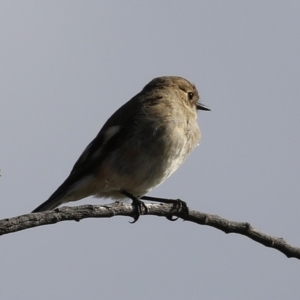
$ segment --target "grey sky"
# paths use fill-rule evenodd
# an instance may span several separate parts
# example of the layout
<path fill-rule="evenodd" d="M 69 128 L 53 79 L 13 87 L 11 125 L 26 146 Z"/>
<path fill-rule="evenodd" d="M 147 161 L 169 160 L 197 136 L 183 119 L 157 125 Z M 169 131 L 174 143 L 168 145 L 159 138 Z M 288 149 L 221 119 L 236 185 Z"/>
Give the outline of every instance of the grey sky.
<path fill-rule="evenodd" d="M 2 1 L 0 8 L 0 80 L 1 188 L 0 217 L 5 218 L 27 213 L 45 200 L 64 180 L 82 151 L 98 132 L 106 120 L 116 109 L 142 89 L 154 77 L 164 75 L 180 75 L 195 83 L 203 101 L 213 111 L 198 113 L 203 138 L 200 144 L 180 169 L 162 185 L 151 192 L 153 196 L 184 199 L 192 209 L 217 214 L 236 221 L 248 221 L 255 227 L 269 234 L 282 237 L 294 245 L 300 245 L 299 197 L 300 151 L 299 135 L 300 129 L 300 38 L 300 1 L 73 1 Z M 296 259 L 288 259 L 277 251 L 266 248 L 242 236 L 225 234 L 215 229 L 182 222 L 170 222 L 162 218 L 145 216 L 132 226 L 127 218 L 87 220 L 40 227 L 1 237 L 0 258 L 0 295 L 1 299 L 200 299 L 299 299 L 300 288 L 299 284 L 300 264 Z M 102 200 L 90 198 L 76 203 L 108 203 Z"/>

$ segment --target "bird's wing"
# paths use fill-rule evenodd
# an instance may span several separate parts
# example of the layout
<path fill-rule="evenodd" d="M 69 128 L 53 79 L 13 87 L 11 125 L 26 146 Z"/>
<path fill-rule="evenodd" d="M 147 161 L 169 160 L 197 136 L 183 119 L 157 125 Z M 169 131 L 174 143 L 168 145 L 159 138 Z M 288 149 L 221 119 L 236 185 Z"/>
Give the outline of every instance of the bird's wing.
<path fill-rule="evenodd" d="M 64 200 L 70 189 L 78 182 L 87 176 L 92 174 L 96 168 L 98 168 L 101 162 L 105 158 L 107 154 L 117 149 L 132 136 L 134 127 L 138 125 L 139 115 L 144 113 L 143 108 L 148 105 L 155 105 L 157 101 L 145 98 L 141 101 L 138 94 L 120 108 L 109 118 L 93 141 L 88 145 L 75 164 L 69 176 L 50 197 L 50 198 L 39 206 L 32 212 L 36 212 L 53 209 L 65 202 Z"/>

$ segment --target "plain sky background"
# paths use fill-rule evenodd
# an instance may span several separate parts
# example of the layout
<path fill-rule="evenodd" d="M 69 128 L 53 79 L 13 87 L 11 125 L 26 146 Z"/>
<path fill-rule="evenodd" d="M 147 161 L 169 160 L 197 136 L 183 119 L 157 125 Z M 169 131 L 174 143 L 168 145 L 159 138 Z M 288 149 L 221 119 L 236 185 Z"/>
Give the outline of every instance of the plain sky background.
<path fill-rule="evenodd" d="M 0 218 L 6 218 L 28 213 L 48 198 L 67 176 L 78 157 L 113 112 L 143 88 L 152 78 L 163 75 L 180 75 L 196 84 L 202 100 L 213 111 L 198 113 L 203 139 L 182 167 L 161 186 L 152 191 L 149 195 L 184 199 L 191 208 L 238 221 L 247 221 L 263 232 L 284 238 L 291 244 L 300 246 L 300 142 L 300 1 L 155 1 L 9 1 L 0 2 L 0 80 L 1 188 Z M 133 225 L 129 224 L 130 218 L 94 219 L 39 227 L 0 237 L 0 299 L 7 299 L 233 299 L 300 299 L 300 262 L 242 236 L 234 234 L 227 235 L 219 230 L 182 221 L 170 222 L 163 218 L 146 216 Z M 74 205 L 90 203 L 105 204 L 104 200 L 88 198 Z"/>

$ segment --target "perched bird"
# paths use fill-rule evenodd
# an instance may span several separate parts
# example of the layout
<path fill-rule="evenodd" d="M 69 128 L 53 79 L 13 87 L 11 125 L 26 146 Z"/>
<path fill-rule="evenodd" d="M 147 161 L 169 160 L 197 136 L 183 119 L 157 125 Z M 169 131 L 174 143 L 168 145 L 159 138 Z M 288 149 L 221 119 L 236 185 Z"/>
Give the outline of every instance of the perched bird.
<path fill-rule="evenodd" d="M 156 77 L 146 85 L 143 90 L 117 110 L 107 121 L 96 137 L 86 148 L 75 164 L 69 176 L 55 192 L 51 195 L 49 199 L 32 211 L 37 212 L 53 209 L 64 203 L 81 199 L 90 196 L 109 198 L 120 200 L 130 198 L 137 209 L 137 215 L 134 222 L 138 219 L 143 207 L 147 213 L 146 207 L 140 199 L 164 202 L 173 201 L 164 199 L 144 196 L 155 187 L 161 184 L 179 167 L 199 142 L 201 135 L 197 122 L 197 110 L 210 110 L 199 102 L 199 96 L 196 87 L 184 78 L 173 76 Z"/>

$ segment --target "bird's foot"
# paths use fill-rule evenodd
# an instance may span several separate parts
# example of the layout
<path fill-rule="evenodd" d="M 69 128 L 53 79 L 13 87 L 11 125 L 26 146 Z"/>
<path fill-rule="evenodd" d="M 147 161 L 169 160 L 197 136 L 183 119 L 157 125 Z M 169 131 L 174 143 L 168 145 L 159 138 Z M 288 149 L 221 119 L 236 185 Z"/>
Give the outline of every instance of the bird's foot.
<path fill-rule="evenodd" d="M 189 210 L 187 205 L 186 202 L 183 201 L 179 199 L 175 199 L 177 200 L 172 200 L 174 201 L 173 203 L 174 205 L 170 212 L 170 215 L 166 217 L 167 219 L 171 221 L 175 221 L 179 219 L 179 217 L 174 217 L 172 213 L 173 212 L 178 211 L 176 212 L 180 211 L 181 214 L 183 219 L 185 219 L 187 218 L 189 214 Z"/>
<path fill-rule="evenodd" d="M 132 200 L 132 205 L 135 207 L 136 213 L 135 217 L 134 215 L 134 220 L 131 222 L 129 223 L 133 224 L 139 219 L 140 215 L 149 213 L 148 212 L 148 209 L 145 203 L 138 198 L 131 194 L 126 191 L 120 191 L 121 193 Z"/>
<path fill-rule="evenodd" d="M 173 213 L 176 212 L 180 212 L 180 217 L 183 217 L 181 218 L 185 219 L 187 218 L 189 214 L 189 210 L 187 205 L 186 202 L 183 201 L 179 199 L 171 199 L 159 198 L 147 196 L 144 196 L 140 198 L 144 200 L 159 202 L 162 203 L 173 204 L 173 206 L 170 212 L 169 216 L 165 217 L 170 221 L 174 221 L 178 220 L 179 217 L 174 217 Z"/>

